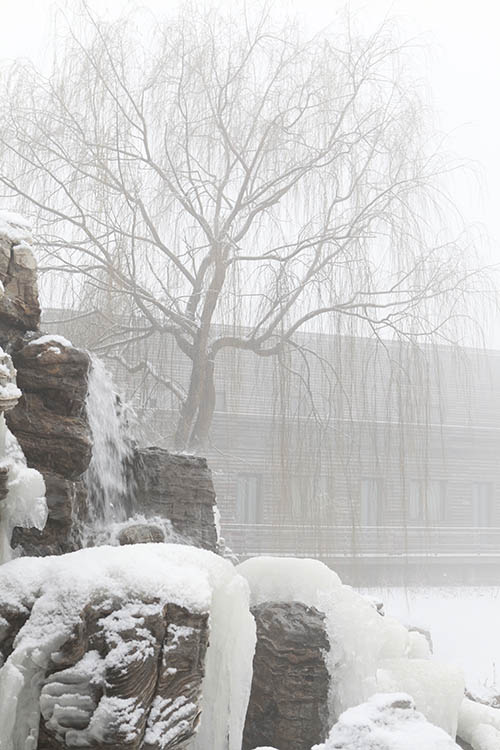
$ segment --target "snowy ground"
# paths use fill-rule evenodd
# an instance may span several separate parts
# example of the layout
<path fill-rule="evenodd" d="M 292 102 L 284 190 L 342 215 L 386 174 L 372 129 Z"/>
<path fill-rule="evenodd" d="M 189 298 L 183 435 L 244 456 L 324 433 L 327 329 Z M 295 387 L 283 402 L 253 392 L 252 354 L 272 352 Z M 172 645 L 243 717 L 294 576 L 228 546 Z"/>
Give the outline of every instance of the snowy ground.
<path fill-rule="evenodd" d="M 403 588 L 364 588 L 362 592 L 384 602 L 386 612 L 406 624 L 422 627 L 430 631 L 433 639 L 435 655 L 437 659 L 458 664 L 463 668 L 468 688 L 474 690 L 496 687 L 500 694 L 500 587 L 455 587 Z"/>

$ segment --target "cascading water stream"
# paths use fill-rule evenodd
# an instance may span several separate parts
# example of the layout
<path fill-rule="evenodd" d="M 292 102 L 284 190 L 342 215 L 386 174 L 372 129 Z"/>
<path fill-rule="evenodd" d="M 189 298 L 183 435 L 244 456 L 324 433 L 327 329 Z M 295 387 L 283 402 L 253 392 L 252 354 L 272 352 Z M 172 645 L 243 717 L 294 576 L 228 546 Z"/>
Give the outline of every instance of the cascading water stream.
<path fill-rule="evenodd" d="M 115 392 L 112 379 L 101 360 L 91 355 L 91 365 L 88 381 L 88 390 L 86 404 L 87 414 L 92 436 L 92 458 L 85 477 L 88 493 L 88 502 L 87 527 L 82 534 L 84 546 L 91 544 L 96 535 L 102 536 L 103 531 L 110 528 L 113 524 L 125 521 L 130 514 L 133 503 L 133 483 L 130 479 L 133 456 L 133 442 L 129 432 L 125 409 Z"/>

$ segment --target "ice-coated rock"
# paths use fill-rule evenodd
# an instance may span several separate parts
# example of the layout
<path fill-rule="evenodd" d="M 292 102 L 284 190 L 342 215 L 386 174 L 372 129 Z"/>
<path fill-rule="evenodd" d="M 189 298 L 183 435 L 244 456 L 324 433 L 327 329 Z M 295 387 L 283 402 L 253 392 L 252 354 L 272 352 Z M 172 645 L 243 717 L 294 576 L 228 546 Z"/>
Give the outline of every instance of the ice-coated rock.
<path fill-rule="evenodd" d="M 15 527 L 35 527 L 40 530 L 44 528 L 47 517 L 47 506 L 45 498 L 46 488 L 41 474 L 33 468 L 28 468 L 26 458 L 18 442 L 6 425 L 4 413 L 14 409 L 22 395 L 16 383 L 16 371 L 9 356 L 0 347 L 0 563 L 6 562 L 12 557 L 11 541 Z"/>
<path fill-rule="evenodd" d="M 428 721 L 444 729 L 451 737 L 455 737 L 459 711 L 464 691 L 463 675 L 459 669 L 432 661 L 427 641 L 422 634 L 409 631 L 392 617 L 380 615 L 372 604 L 348 586 L 343 586 L 338 576 L 319 561 L 306 559 L 262 557 L 250 559 L 237 566 L 237 571 L 246 578 L 250 586 L 252 607 L 264 602 L 300 602 L 325 614 L 325 627 L 330 644 L 330 650 L 326 659 L 330 676 L 329 719 L 331 727 L 344 710 L 364 702 L 377 692 L 412 692 L 417 709 L 425 715 Z"/>
<path fill-rule="evenodd" d="M 85 489 L 80 479 L 90 460 L 90 435 L 84 407 L 89 363 L 88 355 L 60 337 L 41 334 L 38 329 L 40 316 L 35 261 L 30 247 L 31 233 L 26 221 L 17 214 L 0 210 L 0 345 L 9 350 L 17 373 L 17 388 L 12 379 L 12 366 L 5 353 L 0 353 L 0 410 L 8 410 L 6 418 L 9 429 L 18 441 L 29 468 L 39 471 L 45 479 L 48 515 L 45 527 L 38 520 L 34 529 L 20 522 L 13 532 L 11 544 L 26 554 L 40 555 L 64 552 L 75 548 L 75 537 L 72 533 L 74 520 L 85 510 Z"/>
<path fill-rule="evenodd" d="M 149 544 L 123 547 L 99 547 L 54 557 L 20 558 L 0 567 L 0 747 L 4 750 L 64 750 L 71 747 L 122 748 L 133 750 L 179 750 L 186 747 L 240 748 L 243 728 L 242 706 L 246 707 L 250 683 L 247 654 L 253 655 L 252 624 L 247 587 L 229 562 L 210 552 L 180 545 Z M 214 680 L 222 682 L 220 691 L 212 691 Z M 203 710 L 199 740 L 194 737 Z"/>
<path fill-rule="evenodd" d="M 488 750 L 500 748 L 500 711 L 496 708 L 472 700 L 468 698 L 464 698 L 460 708 L 457 733 L 461 740 L 475 750 Z"/>
<path fill-rule="evenodd" d="M 73 347 L 67 342 L 63 345 L 49 337 L 31 333 L 24 336 L 13 356 L 23 396 L 16 407 L 8 413 L 8 426 L 19 441 L 29 465 L 44 474 L 47 491 L 48 519 L 44 530 L 16 529 L 13 540 L 27 554 L 35 555 L 56 554 L 69 551 L 79 546 L 72 531 L 75 520 L 86 513 L 86 491 L 82 478 L 91 458 L 91 438 L 85 407 L 89 358 L 86 353 Z"/>

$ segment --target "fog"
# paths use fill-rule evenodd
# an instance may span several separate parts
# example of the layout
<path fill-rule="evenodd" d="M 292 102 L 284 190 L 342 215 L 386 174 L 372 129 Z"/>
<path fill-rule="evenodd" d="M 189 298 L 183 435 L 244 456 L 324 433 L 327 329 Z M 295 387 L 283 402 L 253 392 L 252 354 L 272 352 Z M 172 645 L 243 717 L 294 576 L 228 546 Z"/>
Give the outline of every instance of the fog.
<path fill-rule="evenodd" d="M 264 3 L 64 0 L 2 2 L 0 13 L 0 479 L 0 667 L 0 750 L 61 750 L 76 746 L 209 750 L 421 750 L 500 750 L 498 622 L 500 614 L 500 238 L 497 223 L 500 182 L 500 49 L 497 39 L 500 9 L 486 0 L 472 4 L 407 0 L 342 3 L 298 0 Z"/>

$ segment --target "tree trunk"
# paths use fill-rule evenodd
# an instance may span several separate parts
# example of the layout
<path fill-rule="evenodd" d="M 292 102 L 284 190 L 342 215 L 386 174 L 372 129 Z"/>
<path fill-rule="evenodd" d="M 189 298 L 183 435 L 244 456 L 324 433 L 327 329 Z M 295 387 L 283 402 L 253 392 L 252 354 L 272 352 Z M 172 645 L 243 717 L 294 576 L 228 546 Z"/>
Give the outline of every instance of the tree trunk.
<path fill-rule="evenodd" d="M 214 362 L 209 360 L 205 352 L 193 359 L 188 394 L 181 408 L 174 440 L 174 448 L 179 451 L 187 451 L 206 446 L 215 407 Z"/>

